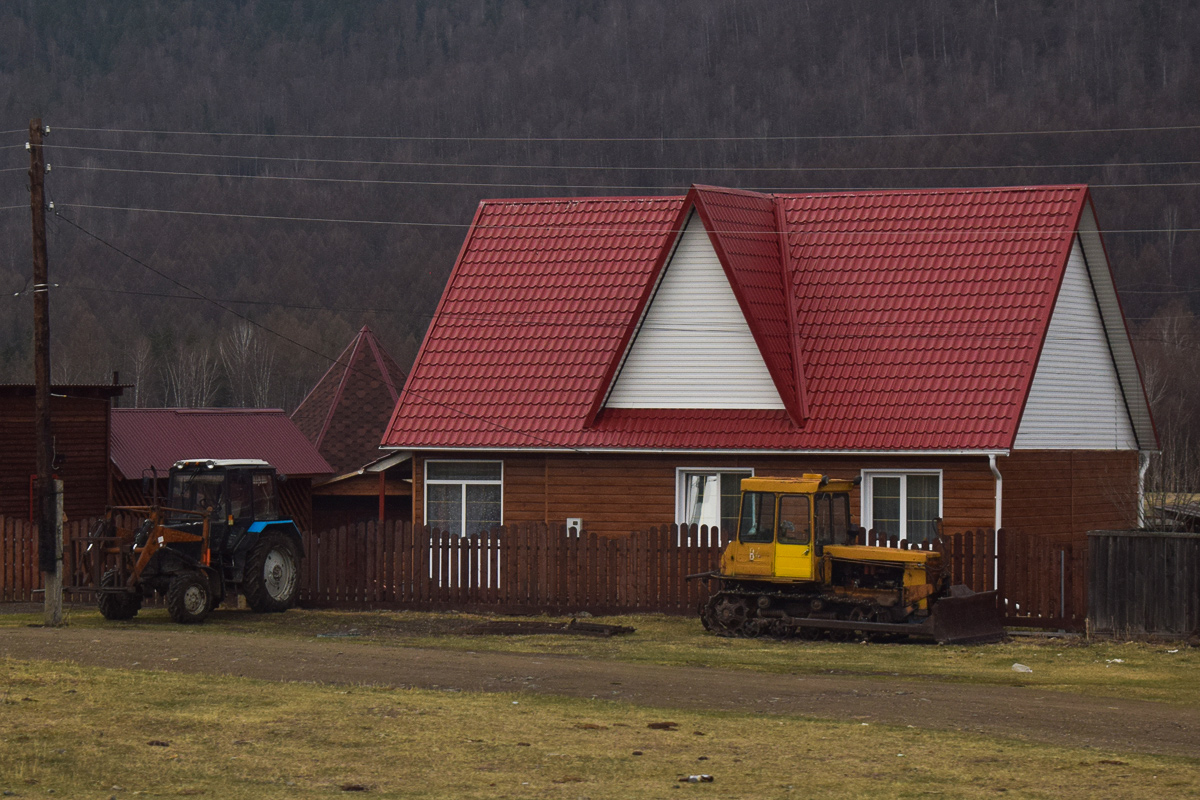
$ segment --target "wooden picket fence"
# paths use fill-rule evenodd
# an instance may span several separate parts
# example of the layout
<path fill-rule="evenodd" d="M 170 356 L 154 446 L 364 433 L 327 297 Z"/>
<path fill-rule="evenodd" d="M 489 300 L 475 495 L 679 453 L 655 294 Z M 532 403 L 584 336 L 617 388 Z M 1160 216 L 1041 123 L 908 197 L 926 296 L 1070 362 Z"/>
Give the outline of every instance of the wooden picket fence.
<path fill-rule="evenodd" d="M 599 614 L 647 612 L 692 615 L 711 590 L 708 581 L 686 581 L 684 577 L 714 569 L 725 541 L 718 530 L 700 526 L 651 527 L 622 537 L 569 536 L 564 529 L 535 524 L 512 526 L 467 539 L 398 522 L 371 523 L 306 534 L 299 604 L 310 608 L 470 609 L 503 612 L 588 613 Z M 866 545 L 939 550 L 952 581 L 982 592 L 997 588 L 1005 625 L 1083 631 L 1087 613 L 1087 554 L 1085 545 L 1058 543 L 1013 531 L 983 529 L 950 534 L 931 542 L 913 543 L 867 531 Z M 40 600 L 41 576 L 38 568 L 36 531 L 27 520 L 0 517 L 0 602 Z M 80 546 L 94 520 L 78 520 L 64 525 L 64 577 L 68 585 L 86 586 L 88 577 Z"/>
<path fill-rule="evenodd" d="M 0 602 L 28 602 L 41 599 L 42 581 L 39 562 L 37 526 L 25 519 L 0 516 Z M 84 538 L 94 520 L 72 520 L 64 524 L 63 574 L 65 583 L 70 584 L 80 577 L 75 549 L 70 543 Z"/>
<path fill-rule="evenodd" d="M 708 583 L 684 578 L 713 568 L 724 545 L 717 530 L 701 526 L 664 526 L 610 538 L 588 533 L 568 535 L 565 529 L 538 524 L 512 525 L 469 538 L 390 521 L 381 525 L 369 523 L 306 535 L 300 604 L 311 607 L 466 609 L 517 612 L 566 613 L 584 611 L 595 614 L 647 612 L 693 614 L 709 593 Z"/>

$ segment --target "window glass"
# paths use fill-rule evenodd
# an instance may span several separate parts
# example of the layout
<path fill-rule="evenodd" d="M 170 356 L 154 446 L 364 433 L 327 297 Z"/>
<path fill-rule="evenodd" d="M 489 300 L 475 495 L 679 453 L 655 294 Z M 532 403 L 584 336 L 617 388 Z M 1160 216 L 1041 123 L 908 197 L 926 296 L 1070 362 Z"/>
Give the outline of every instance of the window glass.
<path fill-rule="evenodd" d="M 463 534 L 462 506 L 463 490 L 462 484 L 428 484 L 426 491 L 426 523 L 430 528 L 449 532 L 459 536 Z"/>
<path fill-rule="evenodd" d="M 784 495 L 780 497 L 779 508 L 778 540 L 779 544 L 793 544 L 806 545 L 810 543 L 811 536 L 810 513 L 810 503 L 808 495 Z"/>
<path fill-rule="evenodd" d="M 832 538 L 833 544 L 848 544 L 850 540 L 850 529 L 851 521 L 848 494 L 834 494 L 830 496 L 831 506 L 831 518 Z"/>
<path fill-rule="evenodd" d="M 428 461 L 426 465 L 425 523 L 431 528 L 446 531 L 459 536 L 472 536 L 502 524 L 502 485 L 503 463 L 499 461 Z"/>
<path fill-rule="evenodd" d="M 244 520 L 253 516 L 250 473 L 245 470 L 233 470 L 228 473 L 229 507 L 229 515 L 236 520 Z"/>
<path fill-rule="evenodd" d="M 273 474 L 266 472 L 255 472 L 252 478 L 254 513 L 256 519 L 263 520 L 277 519 L 280 515 L 277 494 L 275 490 L 275 479 Z"/>
<path fill-rule="evenodd" d="M 872 527 L 881 534 L 889 536 L 901 534 L 900 502 L 901 482 L 901 477 L 889 477 L 877 476 L 872 479 Z"/>
<path fill-rule="evenodd" d="M 168 507 L 192 511 L 200 511 L 213 507 L 213 517 L 220 519 L 226 516 L 224 491 L 225 477 L 223 472 L 210 470 L 194 473 L 180 472 L 171 477 Z"/>
<path fill-rule="evenodd" d="M 501 486 L 497 484 L 467 484 L 464 489 L 466 494 L 464 533 L 472 536 L 501 525 Z"/>
<path fill-rule="evenodd" d="M 739 532 L 740 541 L 750 543 L 763 543 L 772 542 L 774 538 L 774 523 L 775 497 L 774 493 L 760 492 L 748 492 L 743 494 Z"/>
<path fill-rule="evenodd" d="M 941 513 L 941 475 L 935 471 L 909 474 L 869 474 L 869 505 L 864 501 L 864 513 L 869 510 L 869 518 L 864 520 L 864 525 L 886 536 L 893 536 L 912 542 L 928 541 L 938 536 L 938 524 Z"/>
<path fill-rule="evenodd" d="M 426 476 L 429 481 L 441 480 L 456 481 L 500 481 L 502 477 L 502 463 L 485 461 L 431 461 L 426 463 Z"/>
<path fill-rule="evenodd" d="M 736 527 L 739 511 L 741 478 L 752 476 L 752 470 L 718 470 L 686 470 L 678 472 L 677 499 L 677 523 L 685 525 L 705 525 L 711 528 L 716 527 L 723 531 L 733 531 Z"/>
<path fill-rule="evenodd" d="M 832 518 L 831 495 L 823 493 L 814 497 L 815 506 L 814 511 L 816 543 L 822 545 L 831 544 L 833 540 L 832 535 Z"/>
<path fill-rule="evenodd" d="M 926 541 L 937 537 L 936 521 L 940 514 L 940 476 L 935 474 L 907 475 L 907 525 L 906 538 L 911 541 Z"/>

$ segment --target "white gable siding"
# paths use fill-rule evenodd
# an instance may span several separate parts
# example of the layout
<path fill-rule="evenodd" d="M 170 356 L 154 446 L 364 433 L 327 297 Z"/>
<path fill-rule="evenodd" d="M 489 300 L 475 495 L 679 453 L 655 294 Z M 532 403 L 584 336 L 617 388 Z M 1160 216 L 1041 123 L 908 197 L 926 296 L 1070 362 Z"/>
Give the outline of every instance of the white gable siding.
<path fill-rule="evenodd" d="M 1076 240 L 1071 250 L 1063 283 L 1052 316 L 1043 349 L 1013 449 L 1137 449 L 1137 439 L 1133 430 L 1080 243 Z M 1125 336 L 1123 329 L 1116 335 Z"/>
<path fill-rule="evenodd" d="M 783 404 L 698 214 L 692 214 L 661 276 L 659 284 L 606 401 L 608 408 L 723 408 L 784 409 Z"/>

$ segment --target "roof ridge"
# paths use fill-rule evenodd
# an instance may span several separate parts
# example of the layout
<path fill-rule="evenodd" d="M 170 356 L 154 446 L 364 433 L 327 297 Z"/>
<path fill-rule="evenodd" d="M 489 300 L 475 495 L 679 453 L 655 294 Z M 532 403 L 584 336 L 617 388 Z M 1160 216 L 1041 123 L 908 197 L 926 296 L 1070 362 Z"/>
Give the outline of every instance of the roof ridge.
<path fill-rule="evenodd" d="M 837 196 L 855 197 L 891 195 L 912 195 L 929 196 L 993 192 L 1038 191 L 1061 189 L 1087 191 L 1088 184 L 1027 184 L 1023 185 L 999 186 L 954 187 L 890 189 L 831 190 L 825 191 L 817 190 L 797 193 L 775 192 L 770 196 L 777 198 L 824 197 Z"/>
<path fill-rule="evenodd" d="M 319 450 L 332 421 L 335 412 L 339 405 L 358 350 L 358 346 L 364 337 L 364 333 L 360 332 L 341 354 L 336 363 L 343 365 L 343 371 L 334 394 L 327 410 L 325 419 L 313 445 Z M 342 364 L 342 357 L 349 351 L 349 357 Z"/>

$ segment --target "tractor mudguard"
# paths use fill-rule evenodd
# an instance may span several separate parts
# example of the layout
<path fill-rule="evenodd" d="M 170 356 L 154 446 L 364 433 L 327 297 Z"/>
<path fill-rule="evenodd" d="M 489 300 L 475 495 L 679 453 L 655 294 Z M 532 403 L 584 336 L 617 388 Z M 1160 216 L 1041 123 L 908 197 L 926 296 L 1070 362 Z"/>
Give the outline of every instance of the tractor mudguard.
<path fill-rule="evenodd" d="M 300 530 L 292 519 L 282 519 L 281 520 L 257 521 L 251 524 L 247 530 L 247 534 L 243 539 L 243 544 L 239 549 L 248 552 L 256 545 L 262 534 L 269 531 L 282 532 L 289 536 L 293 541 L 301 558 L 305 556 Z"/>

